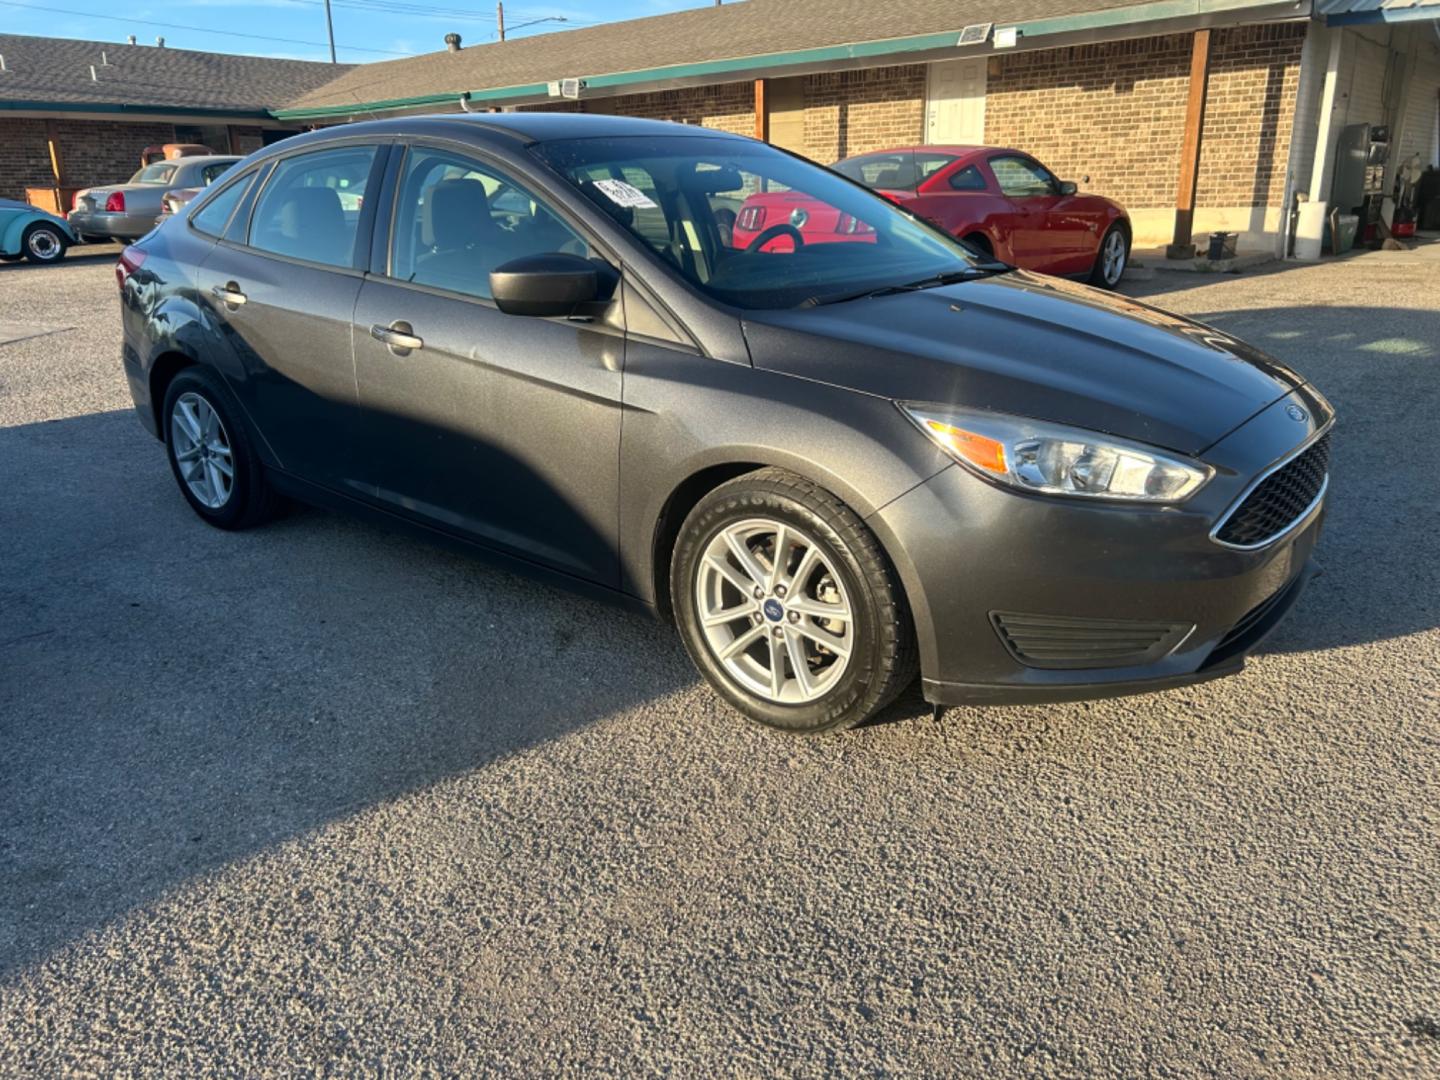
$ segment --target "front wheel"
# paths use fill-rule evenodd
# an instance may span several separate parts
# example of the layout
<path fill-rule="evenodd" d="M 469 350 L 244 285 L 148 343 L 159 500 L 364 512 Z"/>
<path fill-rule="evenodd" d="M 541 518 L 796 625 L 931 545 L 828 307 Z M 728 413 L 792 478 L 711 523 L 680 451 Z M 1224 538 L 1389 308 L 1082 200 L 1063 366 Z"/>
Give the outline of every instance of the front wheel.
<path fill-rule="evenodd" d="M 31 224 L 25 231 L 22 238 L 22 252 L 28 261 L 39 264 L 48 264 L 58 262 L 63 259 L 68 245 L 67 239 L 60 229 L 44 221 Z"/>
<path fill-rule="evenodd" d="M 671 593 L 683 642 L 698 669 L 730 705 L 762 724 L 792 733 L 811 734 L 851 727 L 873 716 L 912 681 L 918 668 L 913 630 L 896 573 L 866 525 L 833 494 L 796 475 L 777 469 L 762 469 L 722 485 L 699 502 L 682 527 L 671 569 Z"/>
<path fill-rule="evenodd" d="M 1130 238 L 1126 230 L 1118 223 L 1111 225 L 1102 238 L 1090 277 L 1091 283 L 1102 288 L 1113 289 L 1120 283 L 1127 265 L 1130 251 Z"/>

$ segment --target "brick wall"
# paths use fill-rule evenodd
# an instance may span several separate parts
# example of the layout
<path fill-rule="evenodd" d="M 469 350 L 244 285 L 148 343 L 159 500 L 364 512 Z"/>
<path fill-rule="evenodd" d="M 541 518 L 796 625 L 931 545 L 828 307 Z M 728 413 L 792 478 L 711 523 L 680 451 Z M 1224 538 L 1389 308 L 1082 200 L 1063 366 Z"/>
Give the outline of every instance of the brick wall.
<path fill-rule="evenodd" d="M 926 69 L 922 64 L 817 74 L 805 78 L 804 155 L 824 165 L 848 156 L 899 145 L 915 144 L 923 138 L 925 109 Z"/>
<path fill-rule="evenodd" d="M 1091 177 L 1086 190 L 1100 191 L 1131 207 L 1167 207 L 1175 203 L 1187 91 L 1191 34 L 1177 34 L 991 58 L 987 88 L 986 141 L 1020 147 L 1034 154 L 1064 178 Z M 1202 206 L 1229 207 L 1276 205 L 1281 201 L 1305 24 L 1276 24 L 1215 31 L 1197 202 Z"/>
<path fill-rule="evenodd" d="M 1173 206 L 1178 174 L 1190 51 L 1190 34 L 1181 34 L 1023 53 L 991 58 L 987 82 L 985 123 L 987 143 L 1021 148 L 1039 158 L 1062 178 L 1079 180 L 1088 174 L 1086 187 L 1133 206 Z"/>
<path fill-rule="evenodd" d="M 55 121 L 67 185 L 79 187 L 126 180 L 138 169 L 140 154 L 145 145 L 174 141 L 173 125 L 148 123 L 141 124 L 63 119 Z M 0 155 L 0 197 L 22 199 L 25 187 L 47 187 L 53 184 L 44 120 L 0 117 L 0 144 L 5 149 Z"/>
<path fill-rule="evenodd" d="M 1201 206 L 1261 206 L 1282 204 L 1306 24 L 1300 23 L 1235 28 L 1217 34 L 1213 43 L 1206 116 L 1202 136 L 1202 155 L 1197 200 Z"/>
<path fill-rule="evenodd" d="M 0 187 L 0 198 L 24 199 L 24 188 L 31 186 L 47 186 L 53 183 L 43 120 L 6 118 L 0 117 Z"/>

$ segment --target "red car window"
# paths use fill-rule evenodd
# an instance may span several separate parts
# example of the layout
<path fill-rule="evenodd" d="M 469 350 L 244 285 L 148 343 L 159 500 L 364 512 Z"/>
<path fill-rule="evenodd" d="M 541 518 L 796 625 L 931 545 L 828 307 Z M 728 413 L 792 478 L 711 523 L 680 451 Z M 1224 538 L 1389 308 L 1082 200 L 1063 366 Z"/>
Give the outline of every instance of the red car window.
<path fill-rule="evenodd" d="M 949 185 L 953 190 L 962 191 L 984 191 L 987 187 L 986 181 L 978 168 L 972 164 L 954 172 L 949 179 Z"/>

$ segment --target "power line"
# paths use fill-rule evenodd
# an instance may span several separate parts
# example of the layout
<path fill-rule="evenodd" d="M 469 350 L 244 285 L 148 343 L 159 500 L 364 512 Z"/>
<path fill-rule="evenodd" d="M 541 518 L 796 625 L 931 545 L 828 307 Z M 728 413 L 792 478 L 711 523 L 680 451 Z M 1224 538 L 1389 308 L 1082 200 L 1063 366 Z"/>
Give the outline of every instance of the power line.
<path fill-rule="evenodd" d="M 216 29 L 151 20 L 100 14 L 20 2 L 16 0 L 0 0 L 0 5 L 74 16 L 89 19 L 98 19 L 215 35 L 243 38 L 320 48 L 329 48 L 329 43 Z M 409 56 L 413 54 L 396 50 L 380 49 L 341 44 L 337 48 L 356 51 L 396 56 Z"/>

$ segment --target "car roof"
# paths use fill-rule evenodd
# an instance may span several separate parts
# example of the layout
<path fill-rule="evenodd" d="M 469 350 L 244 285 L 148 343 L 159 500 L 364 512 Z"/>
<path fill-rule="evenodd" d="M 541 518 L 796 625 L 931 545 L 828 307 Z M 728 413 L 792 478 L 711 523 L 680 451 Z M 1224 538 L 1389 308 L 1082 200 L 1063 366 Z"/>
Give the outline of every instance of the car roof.
<path fill-rule="evenodd" d="M 713 129 L 664 121 L 601 114 L 549 112 L 434 114 L 363 121 L 334 127 L 286 140 L 276 146 L 332 136 L 423 134 L 507 138 L 529 144 L 560 140 L 638 136 L 700 136 L 739 140 L 745 137 Z"/>

